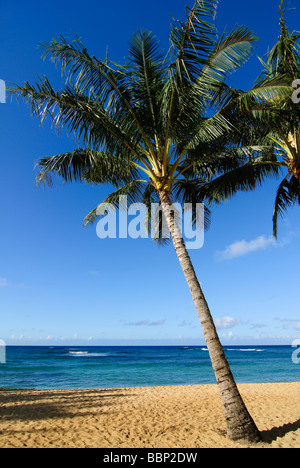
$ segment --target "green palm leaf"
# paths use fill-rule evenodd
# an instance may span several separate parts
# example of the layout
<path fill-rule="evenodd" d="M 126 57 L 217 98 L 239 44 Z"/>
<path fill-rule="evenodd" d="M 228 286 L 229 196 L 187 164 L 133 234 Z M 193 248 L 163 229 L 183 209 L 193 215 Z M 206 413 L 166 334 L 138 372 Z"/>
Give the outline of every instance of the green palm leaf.
<path fill-rule="evenodd" d="M 52 184 L 52 175 L 56 175 L 61 178 L 66 182 L 73 182 L 84 181 L 95 184 L 101 184 L 110 183 L 115 186 L 119 186 L 120 184 L 129 182 L 133 178 L 137 177 L 138 171 L 132 164 L 131 160 L 124 157 L 118 157 L 108 153 L 86 149 L 77 149 L 72 152 L 69 152 L 54 156 L 40 159 L 38 165 L 40 170 L 37 176 L 37 184 L 44 183 L 50 185 Z"/>
<path fill-rule="evenodd" d="M 99 218 L 101 216 L 100 212 L 103 213 L 107 209 L 108 205 L 111 205 L 117 209 L 125 208 L 119 205 L 125 199 L 121 197 L 126 196 L 129 203 L 142 203 L 143 197 L 143 192 L 145 188 L 145 182 L 138 180 L 131 180 L 131 181 L 110 194 L 95 208 L 85 217 L 84 222 L 84 226 L 95 223 Z"/>
<path fill-rule="evenodd" d="M 244 191 L 253 190 L 262 184 L 267 178 L 278 175 L 279 166 L 276 162 L 264 161 L 261 157 L 257 157 L 250 160 L 246 163 L 235 169 L 217 177 L 205 185 L 201 191 L 201 198 L 209 204 L 222 202 L 232 197 L 239 191 Z"/>
<path fill-rule="evenodd" d="M 289 207 L 290 208 L 295 202 L 295 194 L 292 194 L 291 190 L 291 184 L 289 180 L 287 175 L 280 184 L 277 191 L 275 201 L 273 215 L 273 235 L 276 239 L 278 235 L 278 216 L 283 217 Z M 298 191 L 300 190 L 299 181 L 298 183 Z M 297 197 L 299 197 L 299 191 Z"/>
<path fill-rule="evenodd" d="M 217 31 L 213 21 L 216 14 L 217 3 L 216 0 L 196 0 L 192 9 L 187 8 L 187 18 L 186 22 L 176 21 L 171 27 L 170 41 L 176 55 L 175 61 L 171 66 L 171 70 L 173 69 L 176 77 L 186 77 L 190 79 L 194 76 L 199 76 L 201 69 L 205 65 L 210 54 L 214 49 Z"/>
<path fill-rule="evenodd" d="M 251 56 L 255 42 L 258 38 L 248 28 L 242 27 L 236 27 L 228 34 L 223 34 L 216 44 L 201 73 L 207 78 L 209 77 L 215 80 L 217 84 L 242 65 Z"/>

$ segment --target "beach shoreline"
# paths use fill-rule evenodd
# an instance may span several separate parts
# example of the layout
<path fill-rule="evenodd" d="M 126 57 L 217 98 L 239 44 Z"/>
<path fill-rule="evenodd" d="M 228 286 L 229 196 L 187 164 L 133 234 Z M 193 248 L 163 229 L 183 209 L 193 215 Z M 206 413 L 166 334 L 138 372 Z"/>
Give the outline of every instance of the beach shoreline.
<path fill-rule="evenodd" d="M 0 389 L 0 448 L 150 448 L 242 448 L 247 446 L 227 440 L 225 422 L 217 385 L 187 385 L 183 386 L 141 387 L 101 389 L 24 390 L 18 389 Z M 300 382 L 288 382 L 286 383 L 244 384 L 238 385 L 241 393 L 250 412 L 262 434 L 264 442 L 257 445 L 261 448 L 300 448 Z"/>

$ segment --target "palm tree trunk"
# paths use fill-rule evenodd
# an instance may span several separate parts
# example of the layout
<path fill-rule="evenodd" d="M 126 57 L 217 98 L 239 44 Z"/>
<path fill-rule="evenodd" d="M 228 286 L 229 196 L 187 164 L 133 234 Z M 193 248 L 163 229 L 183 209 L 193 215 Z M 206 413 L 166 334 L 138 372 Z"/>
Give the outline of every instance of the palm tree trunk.
<path fill-rule="evenodd" d="M 170 213 L 171 204 L 168 192 L 163 190 L 159 192 L 162 207 L 162 211 L 168 224 L 175 250 L 188 284 L 203 330 L 205 339 L 214 371 L 220 393 L 227 425 L 227 435 L 232 440 L 244 440 L 248 442 L 257 442 L 261 440 L 261 436 L 241 397 L 226 357 L 207 303 L 196 275 L 189 255 L 180 231 L 174 218 L 174 214 Z"/>

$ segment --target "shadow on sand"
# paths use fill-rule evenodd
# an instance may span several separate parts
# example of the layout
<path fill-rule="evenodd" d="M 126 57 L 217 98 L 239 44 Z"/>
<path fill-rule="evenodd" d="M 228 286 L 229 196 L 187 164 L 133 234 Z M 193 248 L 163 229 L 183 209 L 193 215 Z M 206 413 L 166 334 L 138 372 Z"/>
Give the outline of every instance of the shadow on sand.
<path fill-rule="evenodd" d="M 57 417 L 67 417 L 95 415 L 95 409 L 103 414 L 107 413 L 108 409 L 113 405 L 115 399 L 129 396 L 124 388 L 124 391 L 111 389 L 87 390 L 62 390 L 55 392 L 50 391 L 34 390 L 29 391 L 25 390 L 18 390 L 0 389 L 0 418 L 7 421 L 18 420 L 32 420 L 47 419 Z M 80 409 L 80 413 L 77 412 L 75 408 Z"/>
<path fill-rule="evenodd" d="M 278 438 L 282 438 L 287 434 L 291 432 L 294 432 L 300 429 L 300 419 L 298 419 L 298 420 L 292 423 L 288 423 L 278 427 L 273 427 L 272 429 L 264 431 L 261 431 L 262 439 L 263 437 L 263 442 L 270 443 L 274 441 Z"/>

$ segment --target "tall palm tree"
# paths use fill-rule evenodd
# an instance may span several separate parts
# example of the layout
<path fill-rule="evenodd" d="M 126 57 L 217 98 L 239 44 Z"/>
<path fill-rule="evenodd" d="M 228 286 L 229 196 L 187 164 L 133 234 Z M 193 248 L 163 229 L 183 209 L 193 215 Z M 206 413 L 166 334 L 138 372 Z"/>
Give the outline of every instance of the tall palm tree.
<path fill-rule="evenodd" d="M 260 135 L 260 144 L 265 146 L 264 156 L 258 155 L 248 160 L 246 164 L 224 174 L 207 183 L 202 190 L 201 198 L 210 204 L 222 202 L 241 190 L 245 191 L 254 189 L 265 181 L 271 175 L 271 171 L 265 169 L 268 164 L 274 169 L 273 174 L 283 174 L 284 176 L 278 187 L 275 199 L 273 214 L 273 237 L 278 238 L 278 215 L 283 216 L 288 208 L 296 204 L 300 205 L 300 105 L 292 101 L 293 89 L 285 102 L 280 100 L 279 104 L 275 99 L 273 103 L 269 102 L 274 117 L 272 126 L 267 125 Z M 264 68 L 256 82 L 257 86 L 271 82 L 277 78 L 283 77 L 293 85 L 296 80 L 300 79 L 300 47 L 298 43 L 300 36 L 299 31 L 290 33 L 286 25 L 284 0 L 281 0 L 279 7 L 279 23 L 280 35 L 278 41 L 268 53 L 264 59 L 259 59 Z M 275 166 L 281 172 L 276 173 Z"/>
<path fill-rule="evenodd" d="M 45 56 L 50 55 L 54 62 L 61 62 L 63 70 L 67 70 L 67 81 L 62 91 L 54 91 L 47 78 L 32 85 L 27 82 L 21 87 L 16 87 L 15 92 L 30 101 L 32 113 L 43 119 L 50 114 L 56 127 L 64 127 L 76 133 L 80 147 L 75 151 L 41 159 L 39 165 L 38 182 L 50 183 L 55 175 L 69 182 L 80 181 L 95 184 L 112 184 L 117 189 L 86 217 L 85 224 L 96 220 L 101 209 L 110 203 L 119 208 L 120 195 L 127 195 L 130 201 L 142 201 L 148 206 L 155 201 L 160 201 L 178 258 L 193 298 L 200 319 L 223 404 L 229 438 L 236 440 L 259 441 L 260 434 L 242 399 L 229 366 L 207 303 L 194 269 L 171 205 L 173 201 L 194 203 L 199 201 L 199 190 L 204 182 L 221 173 L 242 166 L 252 153 L 260 154 L 261 148 L 257 145 L 241 146 L 241 133 L 245 127 L 245 122 L 252 122 L 251 131 L 255 132 L 256 124 L 267 117 L 264 107 L 270 98 L 286 95 L 289 89 L 282 80 L 274 79 L 255 87 L 247 92 L 231 88 L 224 83 L 228 75 L 242 65 L 250 56 L 256 37 L 246 27 L 236 27 L 228 34 L 218 35 L 213 22 L 216 12 L 216 0 L 196 0 L 192 8 L 187 8 L 186 21 L 174 21 L 171 27 L 170 48 L 167 55 L 162 55 L 157 39 L 148 31 L 138 31 L 129 41 L 129 60 L 123 65 L 91 56 L 79 40 L 70 43 L 62 37 L 45 46 Z M 277 167 L 265 166 L 264 171 L 275 172 Z"/>

